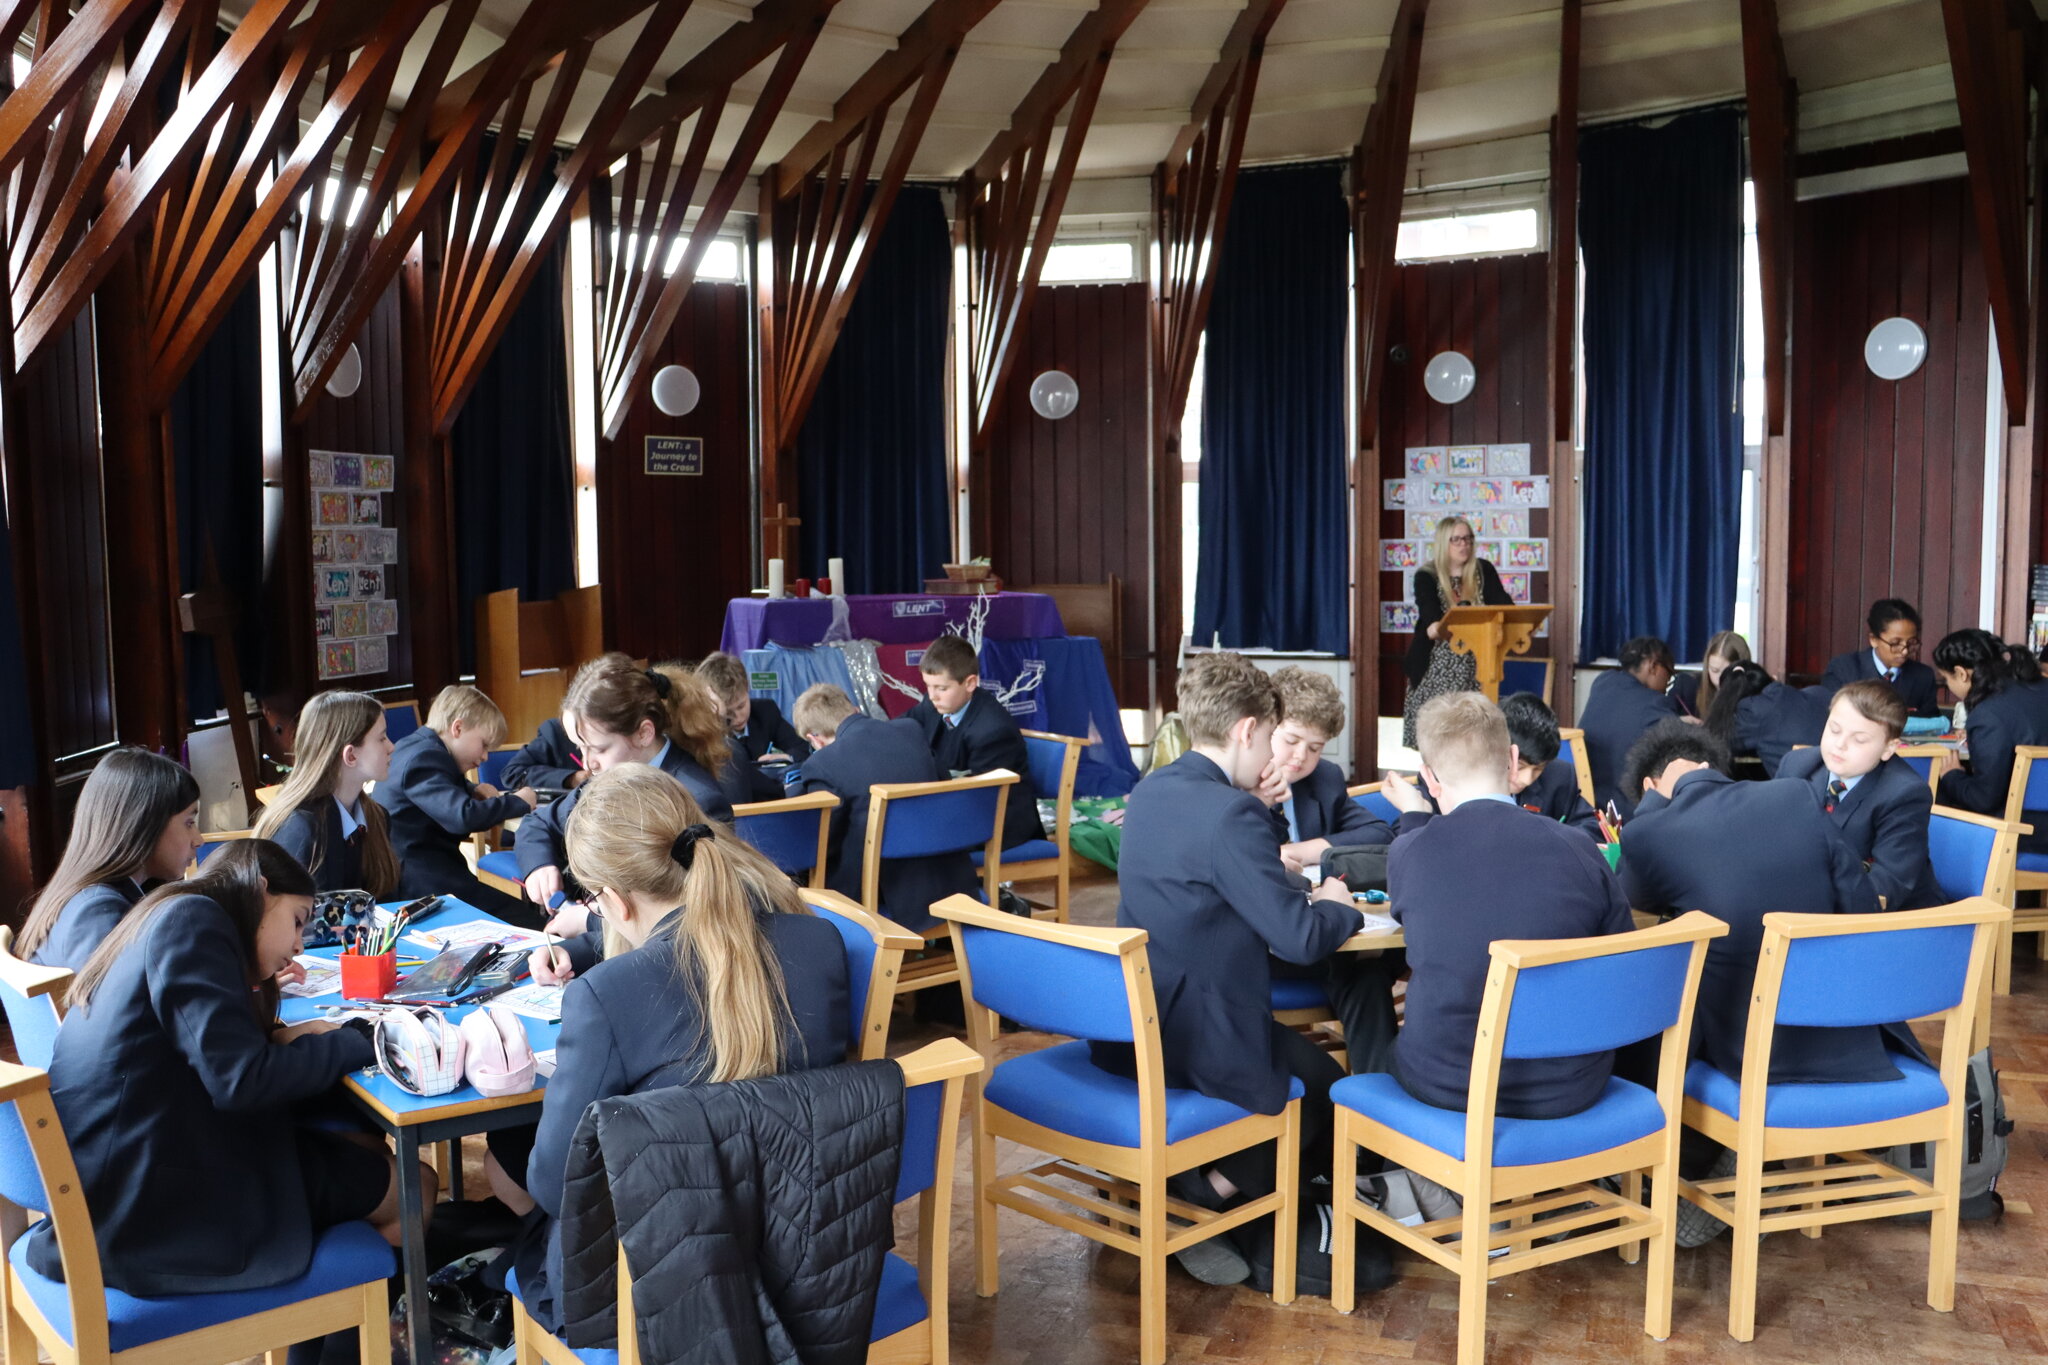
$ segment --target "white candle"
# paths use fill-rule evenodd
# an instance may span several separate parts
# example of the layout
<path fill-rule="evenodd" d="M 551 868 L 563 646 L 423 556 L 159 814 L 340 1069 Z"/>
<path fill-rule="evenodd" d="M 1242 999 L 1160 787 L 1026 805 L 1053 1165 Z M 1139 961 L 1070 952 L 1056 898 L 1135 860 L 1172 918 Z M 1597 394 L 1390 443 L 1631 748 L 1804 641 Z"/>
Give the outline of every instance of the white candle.
<path fill-rule="evenodd" d="M 768 599 L 780 599 L 785 595 L 784 578 L 784 561 L 778 558 L 770 560 L 768 565 L 767 594 Z"/>
<path fill-rule="evenodd" d="M 829 560 L 829 577 L 835 595 L 844 596 L 847 592 L 844 575 L 844 562 L 843 558 L 834 557 Z"/>

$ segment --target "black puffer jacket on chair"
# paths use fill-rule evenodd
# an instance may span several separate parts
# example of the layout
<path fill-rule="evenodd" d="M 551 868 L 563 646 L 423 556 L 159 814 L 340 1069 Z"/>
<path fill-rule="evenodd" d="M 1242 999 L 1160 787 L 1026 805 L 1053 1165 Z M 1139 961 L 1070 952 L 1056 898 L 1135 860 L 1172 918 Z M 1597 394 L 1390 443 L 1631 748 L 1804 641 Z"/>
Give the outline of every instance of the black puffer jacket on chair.
<path fill-rule="evenodd" d="M 904 1084 L 896 1063 L 877 1060 L 745 1081 L 664 1089 L 592 1103 L 578 1128 L 567 1171 L 561 1228 L 563 1337 L 573 1348 L 617 1348 L 617 1248 L 623 1244 L 632 1276 L 644 1365 L 862 1365 L 884 1258 L 892 1243 L 893 1201 L 902 1139 Z"/>

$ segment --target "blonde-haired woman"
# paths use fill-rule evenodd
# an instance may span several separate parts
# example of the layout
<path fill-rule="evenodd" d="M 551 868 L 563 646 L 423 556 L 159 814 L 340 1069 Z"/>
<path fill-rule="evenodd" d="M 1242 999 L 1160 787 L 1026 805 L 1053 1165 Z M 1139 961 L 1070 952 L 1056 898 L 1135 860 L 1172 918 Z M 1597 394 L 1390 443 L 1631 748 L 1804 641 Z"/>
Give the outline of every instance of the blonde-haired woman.
<path fill-rule="evenodd" d="M 1724 673 L 1731 664 L 1754 662 L 1752 652 L 1744 636 L 1732 630 L 1723 630 L 1712 637 L 1703 656 L 1702 671 L 1697 674 L 1679 672 L 1674 674 L 1670 694 L 1678 703 L 1684 714 L 1704 721 L 1709 713 Z"/>
<path fill-rule="evenodd" d="M 401 866 L 389 836 L 386 812 L 364 792 L 365 785 L 386 779 L 394 746 L 387 734 L 385 709 L 374 697 L 350 691 L 331 691 L 314 696 L 303 708 L 298 719 L 291 775 L 265 808 L 254 829 L 256 837 L 274 840 L 311 872 L 318 892 L 363 889 L 381 900 L 392 896 L 400 882 Z"/>
<path fill-rule="evenodd" d="M 547 1220 L 531 1219 L 515 1253 L 519 1290 L 535 1318 L 554 1330 L 560 1324 L 550 1285 L 560 1282 L 560 1246 L 552 1222 L 560 1215 L 570 1142 L 586 1108 L 595 1101 L 672 1086 L 739 1080 L 842 1063 L 849 1045 L 849 984 L 844 948 L 836 929 L 804 907 L 785 875 L 726 828 L 708 823 L 692 797 L 671 778 L 641 763 L 600 772 L 587 784 L 567 830 L 570 864 L 603 913 L 606 957 L 570 983 L 563 994 L 556 1069 L 550 1080 L 523 1183 Z"/>
<path fill-rule="evenodd" d="M 1416 717 L 1422 705 L 1434 696 L 1477 688 L 1476 662 L 1471 655 L 1455 652 L 1441 618 L 1453 606 L 1513 604 L 1492 562 L 1477 557 L 1475 529 L 1464 518 L 1451 515 L 1438 523 L 1429 563 L 1416 571 L 1414 587 L 1418 618 L 1406 665 L 1409 687 L 1404 705 L 1403 745 L 1414 749 Z"/>

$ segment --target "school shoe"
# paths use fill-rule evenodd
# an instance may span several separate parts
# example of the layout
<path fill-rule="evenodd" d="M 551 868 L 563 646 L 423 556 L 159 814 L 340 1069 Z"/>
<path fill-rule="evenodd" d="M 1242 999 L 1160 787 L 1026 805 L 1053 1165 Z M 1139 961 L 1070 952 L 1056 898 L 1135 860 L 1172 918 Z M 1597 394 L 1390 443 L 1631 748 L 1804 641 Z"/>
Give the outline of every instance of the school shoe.
<path fill-rule="evenodd" d="M 1714 1214 L 1682 1197 L 1677 1203 L 1676 1242 L 1679 1247 L 1691 1249 L 1707 1244 L 1729 1230 L 1729 1225 Z M 1725 1148 L 1703 1180 L 1725 1179 L 1735 1174 L 1736 1167 L 1736 1152 Z"/>
<path fill-rule="evenodd" d="M 1013 883 L 1002 883 L 998 890 L 998 908 L 1005 913 L 1026 918 L 1032 918 L 1032 908 L 1030 902 L 1013 889 Z"/>

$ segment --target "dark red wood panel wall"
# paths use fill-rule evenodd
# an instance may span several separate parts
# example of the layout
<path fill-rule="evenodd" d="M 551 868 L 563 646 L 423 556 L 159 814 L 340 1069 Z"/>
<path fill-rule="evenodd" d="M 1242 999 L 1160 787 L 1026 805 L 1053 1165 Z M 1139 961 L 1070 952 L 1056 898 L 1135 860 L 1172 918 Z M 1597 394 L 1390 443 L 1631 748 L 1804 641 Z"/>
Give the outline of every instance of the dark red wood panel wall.
<path fill-rule="evenodd" d="M 748 320 L 749 292 L 740 284 L 696 282 L 654 365 L 683 364 L 697 374 L 703 394 L 696 410 L 678 419 L 662 415 L 646 391 L 636 394 L 617 441 L 601 446 L 598 467 L 599 549 L 607 640 L 635 657 L 693 659 L 718 648 L 727 600 L 751 591 L 751 451 Z M 704 473 L 700 477 L 645 474 L 645 440 L 649 435 L 698 436 L 704 440 Z"/>
<path fill-rule="evenodd" d="M 1798 206 L 1793 336 L 1788 668 L 1819 673 L 1830 657 L 1861 642 L 1868 602 L 1891 594 L 1912 600 L 1922 612 L 1927 655 L 1943 633 L 1978 623 L 1988 362 L 1988 299 L 1966 180 L 1953 179 L 1804 202 Z M 1901 382 L 1872 376 L 1863 360 L 1863 342 L 1872 325 L 1892 315 L 1910 317 L 1927 332 L 1930 350 L 1921 370 Z"/>
<path fill-rule="evenodd" d="M 996 571 L 1007 583 L 1103 583 L 1112 573 L 1123 579 L 1123 657 L 1110 671 L 1123 706 L 1149 705 L 1154 540 L 1151 520 L 1147 285 L 1135 284 L 1044 286 L 1035 295 L 1018 362 L 1009 380 L 985 469 L 973 470 L 978 548 L 989 555 Z M 1057 422 L 1041 418 L 1029 407 L 1028 390 L 1036 375 L 1056 367 L 1074 376 L 1081 394 L 1076 412 Z M 1180 517 L 1178 504 L 1162 514 Z"/>
<path fill-rule="evenodd" d="M 103 531 L 103 501 L 92 312 L 89 308 L 61 335 L 55 337 L 24 370 L 8 396 L 22 402 L 18 425 L 28 476 L 26 504 L 16 515 L 30 519 L 37 562 L 21 587 L 36 594 L 41 629 L 30 666 L 41 668 L 47 708 L 42 735 L 45 759 L 56 760 L 112 742 L 116 736 L 108 615 L 109 562 Z M 121 581 L 117 548 L 114 581 Z"/>
<path fill-rule="evenodd" d="M 1382 506 L 1382 480 L 1405 477 L 1405 451 L 1411 447 L 1528 442 L 1533 474 L 1548 474 L 1547 403 L 1548 256 L 1540 253 L 1407 265 L 1397 271 L 1389 347 L 1406 347 L 1406 361 L 1387 363 L 1380 402 L 1380 460 L 1370 504 Z M 1427 360 L 1444 350 L 1458 350 L 1472 359 L 1478 380 L 1471 396 L 1448 406 L 1428 397 L 1422 383 Z M 1385 714 L 1399 714 L 1407 686 L 1403 666 L 1412 634 L 1380 634 L 1380 705 Z M 1376 567 L 1381 539 L 1405 539 L 1405 516 L 1382 509 L 1376 523 L 1366 529 L 1359 553 Z M 1381 601 L 1402 601 L 1402 574 L 1379 574 Z M 1531 515 L 1531 536 L 1545 539 L 1550 533 L 1550 511 L 1536 508 Z M 1531 581 L 1536 601 L 1550 601 L 1550 574 L 1540 572 Z M 1548 654 L 1540 643 L 1531 656 Z"/>

